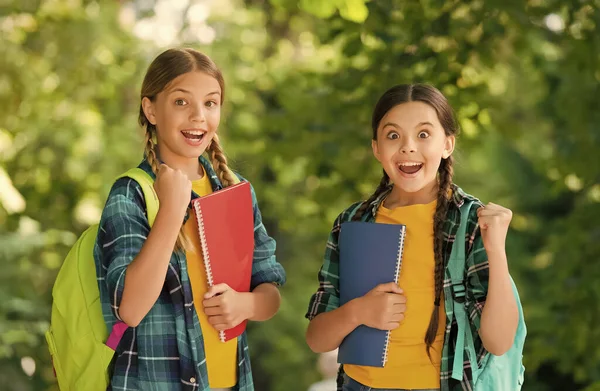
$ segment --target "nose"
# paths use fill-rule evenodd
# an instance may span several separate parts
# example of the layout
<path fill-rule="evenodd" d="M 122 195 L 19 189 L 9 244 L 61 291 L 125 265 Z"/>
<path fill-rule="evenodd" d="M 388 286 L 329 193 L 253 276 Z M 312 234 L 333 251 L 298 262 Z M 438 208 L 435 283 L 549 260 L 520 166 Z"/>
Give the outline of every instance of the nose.
<path fill-rule="evenodd" d="M 405 138 L 404 138 L 400 147 L 400 152 L 404 153 L 405 154 L 412 153 L 416 152 L 416 149 L 414 141 L 411 138 L 407 137 Z"/>
<path fill-rule="evenodd" d="M 205 108 L 203 105 L 199 104 L 195 105 L 191 111 L 190 116 L 190 121 L 195 122 L 204 122 L 206 119 L 205 112 Z"/>

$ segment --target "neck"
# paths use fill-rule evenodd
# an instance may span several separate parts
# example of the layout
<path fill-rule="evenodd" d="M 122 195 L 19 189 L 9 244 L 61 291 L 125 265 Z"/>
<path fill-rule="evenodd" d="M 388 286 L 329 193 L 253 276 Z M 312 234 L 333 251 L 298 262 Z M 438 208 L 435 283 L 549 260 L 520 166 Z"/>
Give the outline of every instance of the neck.
<path fill-rule="evenodd" d="M 394 185 L 393 189 L 385 200 L 384 205 L 387 209 L 392 209 L 396 207 L 408 206 L 418 204 L 427 204 L 437 199 L 438 195 L 438 183 L 436 179 L 423 188 L 415 192 L 406 192 L 398 186 Z"/>
<path fill-rule="evenodd" d="M 192 158 L 177 156 L 170 153 L 162 153 L 158 152 L 161 160 L 168 166 L 173 169 L 179 170 L 185 174 L 186 174 L 189 180 L 192 181 L 200 179 L 204 176 L 204 171 L 200 163 L 198 158 Z"/>

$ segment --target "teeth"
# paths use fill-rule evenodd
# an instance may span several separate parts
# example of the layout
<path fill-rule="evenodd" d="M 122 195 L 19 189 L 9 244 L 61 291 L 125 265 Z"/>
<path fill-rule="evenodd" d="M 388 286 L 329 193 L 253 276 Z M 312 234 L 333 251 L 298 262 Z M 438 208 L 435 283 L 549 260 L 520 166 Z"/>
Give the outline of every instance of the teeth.
<path fill-rule="evenodd" d="M 203 131 L 195 130 L 191 131 L 181 131 L 184 133 L 192 135 L 203 135 L 204 133 Z"/>
<path fill-rule="evenodd" d="M 423 163 L 409 162 L 403 162 L 405 163 L 400 163 L 400 166 L 418 166 L 422 164 Z"/>

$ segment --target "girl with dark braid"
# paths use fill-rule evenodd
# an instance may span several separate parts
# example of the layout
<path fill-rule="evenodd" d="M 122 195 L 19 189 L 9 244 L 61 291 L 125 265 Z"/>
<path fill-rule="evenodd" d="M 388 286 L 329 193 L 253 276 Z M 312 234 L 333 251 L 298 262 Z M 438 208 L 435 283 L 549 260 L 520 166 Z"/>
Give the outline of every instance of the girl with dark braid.
<path fill-rule="evenodd" d="M 484 205 L 453 183 L 453 155 L 458 127 L 451 107 L 441 92 L 429 85 L 397 85 L 385 92 L 376 105 L 372 119 L 372 147 L 374 155 L 383 167 L 382 179 L 374 192 L 366 201 L 355 203 L 338 216 L 331 232 L 319 278 L 320 286 L 312 297 L 306 316 L 310 321 L 306 336 L 307 342 L 314 352 L 334 351 L 350 332 L 360 325 L 391 331 L 387 364 L 381 368 L 344 364 L 338 379 L 338 389 L 346 391 L 371 390 L 472 390 L 473 373 L 466 353 L 462 381 L 454 380 L 451 376 L 457 327 L 456 321 L 451 321 L 452 284 L 446 267 L 453 245 L 464 245 L 466 257 L 466 286 L 465 305 L 468 312 L 478 360 L 488 354 L 501 355 L 512 346 L 517 327 L 518 311 L 511 284 L 505 249 L 505 241 L 512 214 L 510 210 L 491 203 Z M 399 282 L 379 285 L 365 295 L 340 306 L 339 299 L 339 256 L 338 241 L 342 222 L 359 221 L 406 225 L 407 233 Z M 477 202 L 469 214 L 466 237 L 456 238 L 456 231 L 461 220 L 460 208 L 466 200 Z"/>

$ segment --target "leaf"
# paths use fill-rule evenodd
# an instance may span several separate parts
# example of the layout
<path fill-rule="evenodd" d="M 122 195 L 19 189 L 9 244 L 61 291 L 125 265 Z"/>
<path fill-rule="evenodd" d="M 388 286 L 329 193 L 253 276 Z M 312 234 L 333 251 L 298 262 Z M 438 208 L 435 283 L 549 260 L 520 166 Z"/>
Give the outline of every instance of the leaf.
<path fill-rule="evenodd" d="M 342 0 L 339 7 L 339 11 L 341 16 L 346 19 L 358 23 L 362 23 L 368 18 L 369 12 L 364 0 Z"/>

